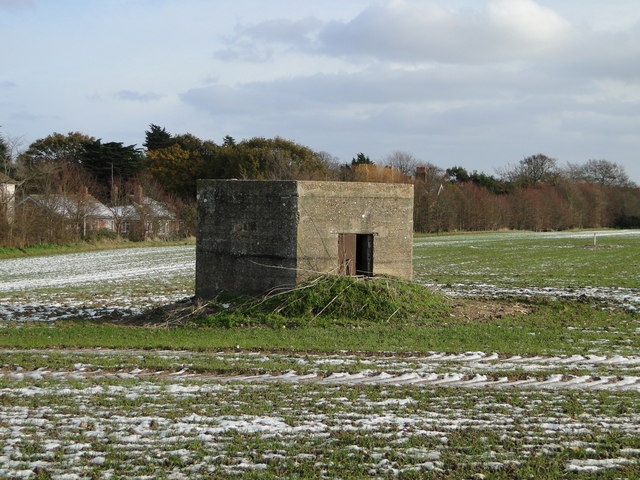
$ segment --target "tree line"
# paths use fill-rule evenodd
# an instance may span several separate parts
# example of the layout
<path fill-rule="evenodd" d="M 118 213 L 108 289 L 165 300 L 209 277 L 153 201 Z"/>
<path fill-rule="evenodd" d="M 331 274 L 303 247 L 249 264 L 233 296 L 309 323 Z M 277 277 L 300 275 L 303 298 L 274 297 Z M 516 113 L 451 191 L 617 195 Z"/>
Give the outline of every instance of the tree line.
<path fill-rule="evenodd" d="M 428 174 L 415 184 L 415 206 L 414 229 L 421 232 L 434 232 L 508 229 L 542 231 L 582 228 L 640 228 L 640 188 L 630 180 L 622 165 L 602 159 L 592 159 L 582 164 L 569 164 L 561 168 L 557 160 L 542 154 L 537 154 L 525 158 L 500 170 L 498 177 L 476 172 L 469 173 L 463 167 L 454 167 L 444 170 L 434 167 L 428 170 Z"/>
<path fill-rule="evenodd" d="M 19 196 L 56 194 L 73 195 L 88 191 L 105 204 L 113 205 L 139 185 L 155 199 L 164 201 L 174 209 L 182 224 L 181 235 L 194 235 L 196 181 L 200 178 L 279 179 L 393 182 L 415 183 L 414 229 L 419 232 L 441 232 L 457 230 L 490 230 L 501 229 L 558 230 L 571 228 L 640 227 L 640 189 L 631 181 L 621 165 L 602 159 L 591 159 L 582 164 L 568 164 L 561 166 L 557 160 L 542 154 L 532 155 L 499 170 L 493 175 L 456 166 L 444 169 L 402 151 L 395 151 L 377 163 L 363 152 L 358 153 L 347 163 L 326 152 L 318 152 L 292 141 L 281 138 L 255 137 L 239 141 L 227 135 L 219 142 L 201 139 L 188 133 L 174 134 L 153 123 L 145 132 L 145 140 L 141 148 L 119 142 L 106 142 L 79 132 L 55 133 L 35 141 L 20 152 L 14 139 L 0 138 L 0 173 L 17 181 Z M 28 243 L 26 233 L 36 228 L 34 222 L 23 221 L 22 237 L 16 234 L 17 224 L 9 225 L 6 215 L 0 221 L 0 242 L 4 245 L 11 243 L 7 233 Z M 80 228 L 72 233 L 63 235 L 65 242 L 71 237 L 82 238 Z"/>

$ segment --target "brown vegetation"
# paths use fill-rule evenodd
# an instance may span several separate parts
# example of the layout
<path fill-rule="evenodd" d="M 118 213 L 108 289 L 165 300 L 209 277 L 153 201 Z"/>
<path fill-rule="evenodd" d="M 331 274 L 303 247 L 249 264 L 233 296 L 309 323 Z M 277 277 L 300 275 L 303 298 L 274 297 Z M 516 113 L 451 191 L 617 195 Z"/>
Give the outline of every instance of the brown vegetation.
<path fill-rule="evenodd" d="M 442 177 L 415 182 L 414 227 L 416 232 L 431 233 L 450 231 L 477 231 L 507 229 L 542 231 L 584 228 L 640 228 L 640 188 L 618 187 L 565 181 L 555 184 L 544 184 L 517 188 L 510 193 L 496 194 L 471 182 L 446 182 Z"/>
<path fill-rule="evenodd" d="M 114 227 L 110 229 L 121 234 L 124 227 L 139 223 L 131 232 L 136 239 L 161 232 L 150 217 L 152 201 L 168 205 L 179 226 L 172 231 L 173 236 L 193 236 L 195 229 L 195 191 L 197 178 L 332 180 L 369 182 L 414 183 L 414 231 L 427 233 L 508 229 L 542 231 L 581 228 L 640 228 L 640 190 L 628 177 L 622 166 L 606 160 L 590 160 L 582 165 L 569 164 L 564 168 L 559 168 L 557 160 L 542 154 L 532 155 L 502 169 L 499 178 L 458 167 L 445 170 L 418 160 L 408 152 L 394 151 L 380 165 L 361 152 L 348 163 L 341 163 L 335 157 L 278 137 L 271 139 L 257 137 L 237 142 L 230 136 L 225 137 L 221 145 L 209 140 L 204 141 L 190 134 L 172 135 L 163 128 L 152 124 L 146 134 L 145 151 L 115 142 L 105 143 L 77 132 L 64 135 L 56 133 L 36 141 L 18 157 L 9 155 L 7 144 L 0 141 L 3 175 L 0 179 L 0 228 L 0 246 L 24 246 L 41 243 L 65 243 L 93 238 L 105 228 L 98 220 L 86 222 L 94 216 L 91 197 L 111 210 Z M 134 202 L 136 186 L 142 186 L 148 201 Z M 31 196 L 36 201 L 24 203 Z M 13 194 L 6 194 L 10 185 Z"/>

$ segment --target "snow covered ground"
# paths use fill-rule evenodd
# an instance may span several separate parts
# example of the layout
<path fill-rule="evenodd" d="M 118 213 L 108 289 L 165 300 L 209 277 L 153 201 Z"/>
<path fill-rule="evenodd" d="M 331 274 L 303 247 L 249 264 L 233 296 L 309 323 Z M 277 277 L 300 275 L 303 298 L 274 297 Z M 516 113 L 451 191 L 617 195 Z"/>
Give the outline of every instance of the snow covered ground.
<path fill-rule="evenodd" d="M 99 366 L 84 361 L 76 363 L 72 370 L 54 370 L 43 368 L 31 371 L 0 369 L 0 378 L 19 380 L 113 378 L 139 380 L 162 378 L 178 381 L 193 380 L 214 382 L 271 383 L 338 385 L 367 385 L 408 386 L 430 388 L 437 386 L 475 389 L 479 388 L 533 390 L 621 391 L 640 392 L 640 356 L 567 355 L 549 356 L 499 355 L 495 353 L 469 352 L 458 354 L 432 352 L 424 355 L 364 354 L 314 354 L 247 352 L 209 352 L 205 354 L 186 351 L 155 351 L 155 355 L 174 361 L 182 367 L 173 371 L 156 371 L 137 368 L 106 372 Z M 201 355 L 221 361 L 232 369 L 234 365 L 243 370 L 263 371 L 266 363 L 283 365 L 287 362 L 300 368 L 284 371 L 237 375 L 207 374 L 191 371 L 190 366 Z M 101 349 L 91 353 L 104 358 L 120 354 L 117 350 Z M 44 355 L 55 351 L 25 350 L 0 350 L 0 353 L 30 352 Z M 128 349 L 125 354 L 144 358 L 149 352 Z M 56 350 L 56 354 L 76 355 L 87 351 L 67 349 L 63 351 Z"/>
<path fill-rule="evenodd" d="M 592 299 L 604 304 L 609 303 L 628 310 L 640 312 L 640 289 L 634 288 L 606 287 L 568 287 L 564 288 L 552 287 L 533 287 L 501 286 L 485 283 L 462 283 L 443 285 L 430 284 L 425 282 L 424 284 L 438 289 L 451 296 L 468 297 L 503 298 L 523 298 L 542 297 L 572 299 Z"/>
<path fill-rule="evenodd" d="M 191 246 L 167 247 L 137 248 L 61 255 L 0 260 L 0 320 L 23 321 L 52 321 L 65 318 L 128 314 L 156 305 L 169 303 L 194 295 L 195 247 Z"/>
<path fill-rule="evenodd" d="M 0 261 L 0 291 L 5 292 L 27 291 L 29 292 L 55 289 L 61 287 L 91 284 L 125 284 L 142 279 L 155 280 L 167 275 L 180 274 L 193 274 L 195 262 L 193 246 L 137 248 L 48 256 L 10 259 Z"/>
<path fill-rule="evenodd" d="M 618 478 L 634 478 L 640 474 L 639 401 L 638 382 L 622 378 L 564 378 L 556 374 L 515 384 L 510 380 L 491 379 L 491 374 L 462 379 L 459 373 L 432 375 L 421 372 L 405 373 L 407 368 L 422 365 L 425 371 L 449 362 L 453 365 L 499 365 L 497 356 L 476 351 L 458 355 L 432 354 L 421 357 L 372 357 L 359 360 L 387 366 L 392 373 L 365 371 L 359 373 L 256 375 L 223 377 L 189 372 L 188 366 L 177 371 L 155 372 L 137 368 L 110 372 L 83 363 L 68 371 L 41 369 L 35 371 L 3 370 L 0 375 L 0 478 L 34 478 L 36 471 L 59 479 L 119 478 L 228 478 L 250 474 L 277 477 L 382 478 L 447 472 L 455 478 L 484 478 L 499 472 L 506 479 L 512 470 L 529 468 L 560 478 L 575 472 L 597 476 L 613 470 Z M 568 365 L 637 364 L 640 358 L 592 358 L 576 356 L 552 358 L 508 358 L 508 363 Z M 231 359 L 252 356 L 257 363 L 271 360 L 262 353 L 220 352 L 211 354 Z M 342 357 L 314 355 L 302 359 L 317 366 L 334 365 Z M 184 360 L 190 352 L 155 352 Z M 512 388 L 485 388 L 490 381 Z M 103 351 L 100 356 L 118 355 L 117 351 Z M 356 361 L 355 356 L 345 356 L 345 362 Z M 146 354 L 130 350 L 127 355 Z"/>
<path fill-rule="evenodd" d="M 501 355 L 490 352 L 399 354 L 263 352 L 227 351 L 213 352 L 85 350 L 0 350 L 0 478 L 108 479 L 113 478 L 236 478 L 246 475 L 271 478 L 360 478 L 421 477 L 440 474 L 454 478 L 509 478 L 511 472 L 538 474 L 550 472 L 548 479 L 580 474 L 580 478 L 640 478 L 640 353 L 617 354 L 604 341 L 590 355 Z M 126 314 L 193 295 L 195 247 L 162 247 L 0 261 L 0 321 L 51 321 L 62 318 Z M 529 291 L 463 284 L 444 288 L 460 295 L 486 295 L 569 294 L 571 289 L 533 289 Z M 638 307 L 637 289 L 574 289 L 572 294 Z M 71 367 L 26 369 L 15 359 L 20 355 L 43 358 L 46 365 L 52 355 L 69 355 Z M 229 374 L 203 372 L 193 367 L 201 356 L 214 358 L 229 368 Z M 153 354 L 172 366 L 161 370 L 141 366 Z M 106 368 L 123 358 L 139 359 L 140 367 Z M 292 365 L 289 370 L 269 368 L 265 365 Z"/>
<path fill-rule="evenodd" d="M 69 379 L 76 380 L 106 378 L 141 380 L 156 378 L 160 375 L 169 375 L 171 380 L 195 380 L 216 383 L 238 382 L 245 383 L 275 383 L 362 386 L 409 386 L 429 388 L 442 387 L 474 389 L 547 390 L 611 391 L 640 392 L 640 376 L 554 374 L 546 376 L 528 376 L 523 379 L 515 379 L 508 376 L 496 376 L 485 373 L 413 373 L 391 374 L 384 371 L 364 371 L 356 373 L 338 372 L 325 376 L 315 373 L 299 374 L 294 371 L 282 373 L 267 373 L 252 375 L 235 375 L 227 376 L 190 373 L 185 369 L 167 374 L 163 372 L 149 372 L 137 368 L 130 371 L 121 371 L 117 373 L 104 373 L 100 371 L 89 371 L 84 367 L 74 371 L 53 371 L 42 368 L 34 371 L 0 372 L 0 377 L 15 380 Z"/>

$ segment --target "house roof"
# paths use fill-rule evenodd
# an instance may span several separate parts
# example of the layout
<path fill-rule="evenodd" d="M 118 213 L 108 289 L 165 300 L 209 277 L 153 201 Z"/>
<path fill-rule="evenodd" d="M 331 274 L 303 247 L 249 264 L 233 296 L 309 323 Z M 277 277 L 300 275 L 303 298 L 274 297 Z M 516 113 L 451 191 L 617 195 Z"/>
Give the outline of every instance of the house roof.
<path fill-rule="evenodd" d="M 77 216 L 79 214 L 99 218 L 106 218 L 111 219 L 115 216 L 110 209 L 90 195 L 77 195 L 69 196 L 61 194 L 47 195 L 34 194 L 26 197 L 17 205 L 21 206 L 27 202 L 32 202 L 57 214 L 68 218 Z"/>
<path fill-rule="evenodd" d="M 141 202 L 132 201 L 132 203 L 128 205 L 118 206 L 112 207 L 116 216 L 120 218 L 125 218 L 131 220 L 140 220 L 140 214 L 142 214 L 152 218 L 172 220 L 176 219 L 174 213 L 170 211 L 167 205 L 163 203 L 148 197 L 143 197 Z"/>

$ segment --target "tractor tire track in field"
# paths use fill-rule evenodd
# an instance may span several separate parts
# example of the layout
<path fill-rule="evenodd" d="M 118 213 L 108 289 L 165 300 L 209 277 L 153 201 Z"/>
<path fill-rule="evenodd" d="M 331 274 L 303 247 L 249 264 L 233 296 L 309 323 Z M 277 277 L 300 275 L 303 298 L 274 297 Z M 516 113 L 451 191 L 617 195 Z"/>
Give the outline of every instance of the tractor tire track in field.
<path fill-rule="evenodd" d="M 410 386 L 430 388 L 497 389 L 545 390 L 615 391 L 640 392 L 640 377 L 626 376 L 594 376 L 588 375 L 580 376 L 556 374 L 541 378 L 537 377 L 528 377 L 524 379 L 511 379 L 507 377 L 495 377 L 479 374 L 473 376 L 447 373 L 422 375 L 413 373 L 394 375 L 383 372 L 371 375 L 360 373 L 353 374 L 338 372 L 325 377 L 317 374 L 298 374 L 294 371 L 281 374 L 239 375 L 224 376 L 188 373 L 184 371 L 167 373 L 165 372 L 129 371 L 111 373 L 91 372 L 34 370 L 29 372 L 0 372 L 0 377 L 15 380 L 22 380 L 28 378 L 35 380 L 48 379 L 61 379 L 84 380 L 89 378 L 144 379 L 158 378 L 179 381 L 187 380 L 191 381 L 221 383 L 233 382 L 250 383 L 306 383 L 348 386 Z"/>
<path fill-rule="evenodd" d="M 453 354 L 432 352 L 423 356 L 400 355 L 332 354 L 284 354 L 273 352 L 251 352 L 235 351 L 200 353 L 180 351 L 157 351 L 152 354 L 161 357 L 180 357 L 187 362 L 185 367 L 176 371 L 124 368 L 117 371 L 104 370 L 98 365 L 78 363 L 74 369 L 53 370 L 45 368 L 14 371 L 7 365 L 0 372 L 0 378 L 14 379 L 65 379 L 112 378 L 142 380 L 155 378 L 172 381 L 190 381 L 220 383 L 236 382 L 247 383 L 273 383 L 341 385 L 351 386 L 362 385 L 408 386 L 434 388 L 549 390 L 614 391 L 640 392 L 640 375 L 634 375 L 640 366 L 640 356 L 600 356 L 592 355 L 542 356 L 528 357 L 519 355 L 501 356 L 494 353 L 472 352 Z M 190 372 L 188 360 L 198 356 L 209 356 L 225 362 L 229 367 L 229 375 Z M 265 361 L 293 360 L 306 366 L 309 373 L 299 373 L 294 370 L 265 373 L 260 366 Z M 66 350 L 68 355 L 91 354 L 108 357 L 121 355 L 150 355 L 149 351 L 131 350 Z M 0 353 L 17 352 L 45 355 L 56 350 L 0 350 Z M 363 371 L 349 372 L 347 367 L 356 363 L 370 367 Z M 571 370 L 588 370 L 600 367 L 600 372 L 591 374 L 570 374 Z M 327 365 L 344 365 L 344 371 L 327 372 Z M 607 368 L 617 369 L 616 374 L 608 373 Z M 454 372 L 442 372 L 452 367 L 456 367 Z M 547 375 L 544 370 L 553 370 Z"/>
<path fill-rule="evenodd" d="M 304 375 L 298 375 L 294 371 L 279 375 L 268 374 L 249 376 L 216 377 L 218 380 L 250 382 L 282 382 L 295 383 L 306 382 L 335 385 L 374 385 L 397 386 L 440 387 L 460 388 L 541 389 L 603 390 L 612 391 L 640 391 L 640 377 L 634 377 L 626 376 L 622 377 L 576 376 L 556 374 L 540 379 L 532 376 L 522 380 L 513 380 L 508 377 L 495 377 L 479 374 L 471 376 L 451 373 L 422 375 L 414 373 L 392 375 L 384 372 L 374 375 L 359 373 L 352 374 L 346 373 L 333 373 L 327 377 L 323 377 L 312 374 Z"/>

